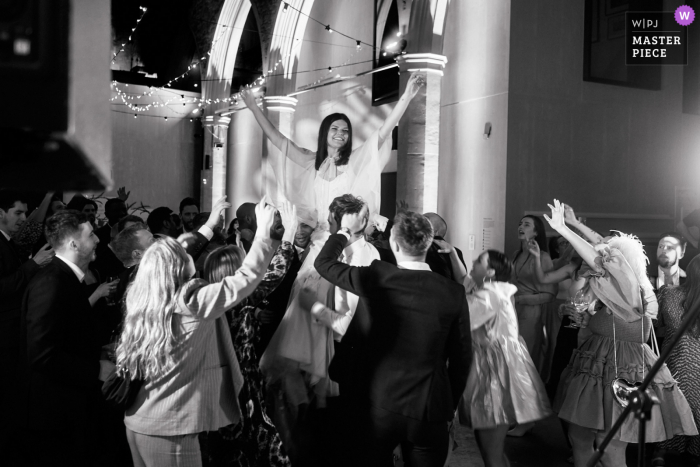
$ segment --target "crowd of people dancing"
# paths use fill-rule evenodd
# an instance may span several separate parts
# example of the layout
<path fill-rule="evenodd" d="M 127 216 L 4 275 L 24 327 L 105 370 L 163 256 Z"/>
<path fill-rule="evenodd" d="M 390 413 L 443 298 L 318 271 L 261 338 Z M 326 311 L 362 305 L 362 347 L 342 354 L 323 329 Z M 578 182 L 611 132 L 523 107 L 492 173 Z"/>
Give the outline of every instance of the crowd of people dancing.
<path fill-rule="evenodd" d="M 401 203 L 393 220 L 380 217 L 380 175 L 391 150 L 391 133 L 425 79 L 415 73 L 387 120 L 361 145 L 353 149 L 351 121 L 343 114 L 330 114 L 320 125 L 317 152 L 299 147 L 269 122 L 250 90 L 241 95 L 269 141 L 280 151 L 269 156 L 276 180 L 276 196 L 241 205 L 227 229 L 221 213 L 232 206 L 223 197 L 205 214 L 193 198 L 183 199 L 177 212 L 159 206 L 144 218 L 128 213 L 126 189 L 104 204 L 105 225 L 98 225 L 96 201 L 77 195 L 65 206 L 61 195 L 51 192 L 28 214 L 28 194 L 0 189 L 0 365 L 9 384 L 0 385 L 3 419 L 0 447 L 7 465 L 136 466 L 393 466 L 445 466 L 460 424 L 473 430 L 486 467 L 510 466 L 504 451 L 507 436 L 523 436 L 539 421 L 558 414 L 576 467 L 584 467 L 627 403 L 629 391 L 642 381 L 658 357 L 656 341 L 666 347 L 688 313 L 700 305 L 700 259 L 690 259 L 689 248 L 697 247 L 700 214 L 687 216 L 684 233 L 666 232 L 658 240 L 658 275 L 649 277 L 643 245 L 634 235 L 618 233 L 605 237 L 587 227 L 568 205 L 554 199 L 546 216 L 525 215 L 518 225 L 519 249 L 512 257 L 494 249 L 480 252 L 468 269 L 460 249 L 445 241 L 447 223 L 436 213 L 416 213 Z M 700 363 L 700 324 L 695 322 L 649 387 L 658 400 L 645 431 L 657 466 L 669 451 L 684 452 L 700 465 Z M 606 467 L 625 465 L 626 444 L 638 442 L 639 421 L 630 417 L 615 434 L 600 463 Z M 547 224 L 557 235 L 547 240 Z"/>

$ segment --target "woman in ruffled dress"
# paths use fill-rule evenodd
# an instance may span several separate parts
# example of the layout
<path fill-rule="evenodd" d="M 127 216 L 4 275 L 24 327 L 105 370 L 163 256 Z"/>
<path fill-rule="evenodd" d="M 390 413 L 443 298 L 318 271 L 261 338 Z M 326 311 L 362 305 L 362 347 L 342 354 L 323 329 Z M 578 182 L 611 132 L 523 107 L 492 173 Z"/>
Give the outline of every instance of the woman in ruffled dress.
<path fill-rule="evenodd" d="M 545 389 L 526 347 L 525 342 L 518 332 L 518 321 L 513 302 L 517 287 L 507 282 L 511 277 L 513 266 L 504 254 L 495 250 L 487 250 L 474 261 L 470 275 L 473 282 L 466 285 L 473 290 L 467 297 L 469 306 L 472 335 L 473 359 L 464 393 L 458 409 L 461 424 L 472 427 L 486 467 L 506 467 L 510 465 L 504 453 L 504 442 L 510 425 L 522 425 L 546 418 L 551 412 Z"/>
<path fill-rule="evenodd" d="M 578 276 L 587 280 L 583 289 L 589 304 L 579 310 L 569 306 L 569 315 L 591 331 L 591 335 L 575 350 L 568 366 L 563 372 L 553 406 L 559 417 L 570 423 L 569 434 L 574 450 L 575 467 L 583 467 L 594 453 L 594 445 L 600 444 L 626 405 L 624 390 L 642 381 L 656 359 L 647 343 L 651 329 L 651 319 L 656 316 L 658 305 L 646 272 L 646 257 L 641 244 L 635 237 L 624 235 L 602 239 L 593 233 L 588 242 L 568 228 L 565 222 L 565 207 L 555 199 L 551 218 L 545 216 L 551 227 L 568 240 L 584 261 Z M 667 367 L 663 366 L 648 388 L 661 402 L 654 406 L 646 427 L 646 442 L 663 441 L 677 435 L 698 435 L 688 403 Z M 601 460 L 603 467 L 617 467 L 625 465 L 625 449 L 628 443 L 638 443 L 638 421 L 630 415 L 607 448 Z"/>

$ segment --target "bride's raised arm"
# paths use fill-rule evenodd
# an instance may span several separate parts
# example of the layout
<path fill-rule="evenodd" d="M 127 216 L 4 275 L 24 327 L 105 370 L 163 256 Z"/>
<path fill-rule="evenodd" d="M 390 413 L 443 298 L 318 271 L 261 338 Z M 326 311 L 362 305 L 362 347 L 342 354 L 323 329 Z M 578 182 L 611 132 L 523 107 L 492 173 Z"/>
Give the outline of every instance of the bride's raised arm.
<path fill-rule="evenodd" d="M 379 135 L 378 148 L 381 148 L 385 140 L 389 138 L 393 130 L 405 112 L 410 102 L 416 95 L 420 89 L 425 83 L 425 77 L 423 74 L 413 73 L 410 77 L 405 90 L 402 96 L 379 130 Z"/>
<path fill-rule="evenodd" d="M 276 148 L 280 150 L 284 156 L 288 157 L 296 163 L 305 167 L 315 160 L 315 154 L 309 151 L 303 150 L 300 147 L 298 151 L 292 151 L 288 150 L 289 143 L 293 143 L 276 128 L 263 112 L 257 104 L 256 97 L 251 88 L 246 88 L 240 92 L 242 100 L 251 111 L 254 117 L 266 136 Z"/>

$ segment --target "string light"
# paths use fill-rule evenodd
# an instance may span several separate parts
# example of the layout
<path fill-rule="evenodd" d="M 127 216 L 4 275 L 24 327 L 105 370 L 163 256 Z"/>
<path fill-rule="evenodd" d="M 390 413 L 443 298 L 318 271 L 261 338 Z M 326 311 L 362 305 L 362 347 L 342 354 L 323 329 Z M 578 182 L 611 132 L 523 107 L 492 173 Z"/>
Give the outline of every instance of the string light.
<path fill-rule="evenodd" d="M 170 99 L 165 102 L 158 103 L 154 102 L 141 108 L 128 102 L 128 100 L 138 99 L 142 96 L 129 96 L 122 92 L 117 87 L 116 89 L 118 96 L 113 97 L 110 101 L 121 98 L 124 104 L 131 109 L 140 112 L 151 109 L 149 107 L 164 107 L 171 103 L 174 99 Z M 175 81 L 188 75 L 190 71 L 196 68 L 198 64 L 203 63 L 211 55 L 215 45 L 218 41 L 226 33 L 225 29 L 218 38 L 212 42 L 210 50 L 196 62 L 188 66 L 188 70 L 176 77 L 170 80 L 164 85 L 157 89 L 167 91 L 166 87 L 170 88 Z M 345 62 L 337 67 L 342 67 L 364 63 L 371 62 L 371 60 L 349 64 L 355 53 L 361 50 L 363 44 L 370 46 L 374 51 L 378 48 L 341 32 L 335 31 L 339 34 L 356 42 L 355 50 Z M 329 24 L 324 24 L 286 2 L 282 2 L 284 6 L 283 11 L 287 11 L 290 6 L 296 11 L 322 26 L 330 33 L 334 31 Z M 193 98 L 188 101 L 194 103 L 199 101 L 198 107 L 191 112 L 195 114 L 212 104 L 212 99 Z M 267 76 L 278 76 L 282 74 L 274 74 L 284 58 L 288 57 L 292 54 L 287 54 L 275 63 L 274 67 L 268 70 Z M 228 98 L 220 99 L 216 99 L 215 103 L 224 102 L 228 102 L 237 103 L 240 98 L 240 93 L 236 93 Z M 246 87 L 250 88 L 261 85 L 265 82 L 266 76 L 267 75 L 263 74 Z M 320 79 L 306 86 L 312 86 L 319 83 L 325 79 Z M 378 49 L 387 57 L 387 49 L 383 48 Z M 333 72 L 333 66 L 327 66 L 328 74 Z M 293 74 L 296 74 L 315 71 L 319 70 L 309 70 L 307 71 L 298 71 Z M 154 88 L 151 87 L 149 93 L 143 93 L 151 96 Z M 223 28 L 226 29 L 230 26 L 217 23 Z M 397 37 L 401 37 L 401 32 L 397 32 Z M 145 15 L 146 9 L 141 7 Z M 390 47 L 397 45 L 395 41 Z M 211 79 L 213 80 L 221 80 L 222 78 Z M 180 96 L 184 101 L 184 94 Z M 112 85 L 117 85 L 116 80 Z M 199 87 L 196 83 L 192 86 Z M 137 23 L 139 23 L 144 14 L 142 16 Z M 184 107 L 187 102 L 183 102 Z M 332 46 L 337 44 L 328 44 Z M 205 82 L 210 80 L 201 80 Z"/>
<path fill-rule="evenodd" d="M 112 60 L 112 64 L 114 64 L 117 57 L 121 52 L 125 51 L 126 44 L 131 42 L 133 34 L 137 28 L 147 11 L 147 7 L 139 6 L 141 13 L 137 21 L 136 26 L 131 29 L 132 33 L 129 37 L 127 43 L 123 43 L 122 43 L 119 51 L 113 54 Z"/>

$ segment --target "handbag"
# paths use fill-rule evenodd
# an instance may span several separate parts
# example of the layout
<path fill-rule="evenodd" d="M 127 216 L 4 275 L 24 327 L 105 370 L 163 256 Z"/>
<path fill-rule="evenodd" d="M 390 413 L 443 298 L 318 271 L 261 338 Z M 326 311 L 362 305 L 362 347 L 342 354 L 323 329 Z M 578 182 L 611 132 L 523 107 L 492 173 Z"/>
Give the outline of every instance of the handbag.
<path fill-rule="evenodd" d="M 128 370 L 124 369 L 121 370 L 117 369 L 111 373 L 103 384 L 101 390 L 103 395 L 108 402 L 124 410 L 128 409 L 134 402 L 139 391 L 143 384 L 143 380 L 139 378 L 131 378 Z"/>

